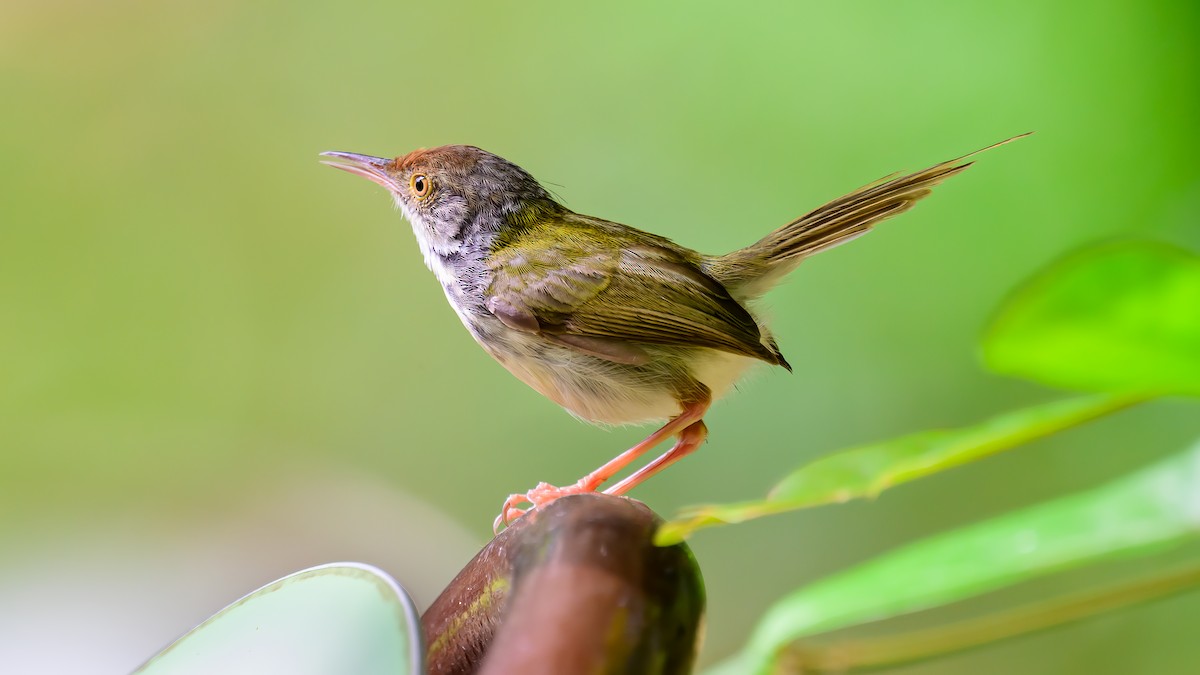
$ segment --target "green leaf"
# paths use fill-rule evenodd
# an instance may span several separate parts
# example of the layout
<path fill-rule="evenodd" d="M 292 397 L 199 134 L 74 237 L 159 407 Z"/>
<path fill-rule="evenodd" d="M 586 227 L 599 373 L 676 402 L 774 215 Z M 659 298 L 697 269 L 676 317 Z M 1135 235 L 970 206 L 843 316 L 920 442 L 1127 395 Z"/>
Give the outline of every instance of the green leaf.
<path fill-rule="evenodd" d="M 392 578 L 377 568 L 357 563 L 338 563 L 306 569 L 275 581 L 233 603 L 173 643 L 137 670 L 134 675 L 175 675 L 215 673 L 290 673 L 300 675 L 332 675 L 344 673 L 415 675 L 423 672 L 418 619 L 414 604 Z"/>
<path fill-rule="evenodd" d="M 687 509 L 680 518 L 661 525 L 656 540 L 661 545 L 678 542 L 696 530 L 721 524 L 737 523 L 765 516 L 819 505 L 844 502 L 852 499 L 874 497 L 887 488 L 983 458 L 1122 409 L 1140 400 L 1136 397 L 1105 395 L 1055 402 L 999 416 L 974 426 L 955 430 L 940 430 L 917 433 L 897 439 L 841 451 L 816 460 L 790 474 L 770 492 L 766 499 L 722 505 L 704 505 Z"/>
<path fill-rule="evenodd" d="M 816 645 L 802 642 L 796 643 L 777 659 L 790 664 L 801 663 L 800 673 L 835 673 L 842 675 L 848 672 L 885 668 L 928 660 L 1006 639 L 1056 627 L 1191 590 L 1200 585 L 1200 559 L 1187 566 L 1101 588 L 1049 599 L 1007 610 L 991 612 L 979 617 L 960 619 L 939 626 L 849 642 Z"/>
<path fill-rule="evenodd" d="M 1148 243 L 1125 243 L 1099 247 L 1073 255 L 1051 267 L 1008 298 L 989 325 L 984 338 L 984 361 L 995 371 L 1068 388 L 1110 391 L 1154 391 L 1162 393 L 1200 395 L 1200 256 L 1178 248 Z"/>
<path fill-rule="evenodd" d="M 1200 534 L 1200 442 L 1188 451 L 1096 489 L 1061 498 L 907 545 L 859 566 L 824 579 L 790 594 L 771 608 L 756 629 L 745 652 L 739 658 L 749 672 L 766 672 L 779 652 L 797 639 L 954 602 L 1039 576 L 1092 563 L 1112 556 L 1143 554 Z"/>

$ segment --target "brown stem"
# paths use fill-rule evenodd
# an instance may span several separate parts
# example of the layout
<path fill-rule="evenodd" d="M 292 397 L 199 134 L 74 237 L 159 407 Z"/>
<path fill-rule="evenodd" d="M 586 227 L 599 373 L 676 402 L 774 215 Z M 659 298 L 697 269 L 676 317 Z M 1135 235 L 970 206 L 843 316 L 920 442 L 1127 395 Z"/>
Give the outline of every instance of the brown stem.
<path fill-rule="evenodd" d="M 638 501 L 598 494 L 566 496 L 522 519 L 494 539 L 466 566 L 425 613 L 421 621 L 428 642 L 427 659 L 430 675 L 518 673 L 529 675 L 575 672 L 602 673 L 689 673 L 693 667 L 704 603 L 703 585 L 697 565 L 686 546 L 656 547 L 652 536 L 661 519 Z"/>

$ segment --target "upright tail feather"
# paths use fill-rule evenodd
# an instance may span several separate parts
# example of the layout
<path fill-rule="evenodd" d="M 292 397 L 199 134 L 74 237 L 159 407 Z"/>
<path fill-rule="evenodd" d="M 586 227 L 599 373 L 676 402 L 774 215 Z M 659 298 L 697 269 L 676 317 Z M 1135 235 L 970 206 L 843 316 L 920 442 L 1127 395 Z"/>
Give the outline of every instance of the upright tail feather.
<path fill-rule="evenodd" d="M 765 292 L 806 257 L 863 235 L 877 223 L 906 211 L 931 192 L 932 188 L 944 180 L 965 170 L 972 162 L 962 162 L 971 156 L 1028 135 L 1027 133 L 1000 142 L 964 156 L 937 164 L 924 170 L 897 177 L 890 176 L 870 184 L 820 207 L 783 226 L 752 245 L 723 256 L 708 259 L 708 272 L 738 296 L 753 297 Z"/>

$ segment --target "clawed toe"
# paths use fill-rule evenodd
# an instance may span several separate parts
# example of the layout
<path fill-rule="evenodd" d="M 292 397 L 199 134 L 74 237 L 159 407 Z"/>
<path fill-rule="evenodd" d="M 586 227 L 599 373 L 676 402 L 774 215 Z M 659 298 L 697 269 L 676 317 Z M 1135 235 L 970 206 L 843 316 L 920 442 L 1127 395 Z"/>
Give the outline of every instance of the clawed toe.
<path fill-rule="evenodd" d="M 494 521 L 493 526 L 494 533 L 498 534 L 503 527 L 507 527 L 530 511 L 533 511 L 545 506 L 559 498 L 567 495 L 594 492 L 594 486 L 579 483 L 565 487 L 557 487 L 541 481 L 535 488 L 524 494 L 512 494 L 504 502 L 501 512 Z M 530 508 L 522 508 L 521 504 L 529 504 Z"/>
<path fill-rule="evenodd" d="M 534 504 L 526 494 L 511 494 L 505 501 L 499 514 L 494 521 L 493 526 L 493 533 L 498 535 L 501 529 L 508 527 L 514 521 L 527 513 L 529 509 L 521 508 L 519 505 L 526 503 Z"/>

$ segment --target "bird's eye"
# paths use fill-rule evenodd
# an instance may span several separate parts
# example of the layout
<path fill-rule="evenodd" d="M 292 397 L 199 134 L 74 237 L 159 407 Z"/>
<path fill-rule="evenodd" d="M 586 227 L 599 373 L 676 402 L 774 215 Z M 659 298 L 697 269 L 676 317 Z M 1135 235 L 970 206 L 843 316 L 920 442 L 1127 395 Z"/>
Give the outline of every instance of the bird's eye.
<path fill-rule="evenodd" d="M 413 195 L 419 199 L 426 197 L 430 192 L 432 188 L 432 182 L 426 175 L 417 173 L 412 175 L 410 179 L 410 183 Z"/>

